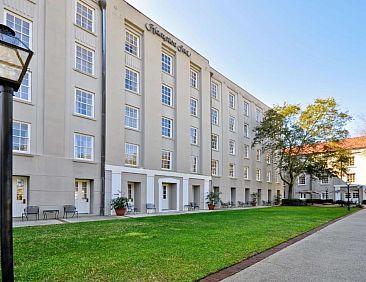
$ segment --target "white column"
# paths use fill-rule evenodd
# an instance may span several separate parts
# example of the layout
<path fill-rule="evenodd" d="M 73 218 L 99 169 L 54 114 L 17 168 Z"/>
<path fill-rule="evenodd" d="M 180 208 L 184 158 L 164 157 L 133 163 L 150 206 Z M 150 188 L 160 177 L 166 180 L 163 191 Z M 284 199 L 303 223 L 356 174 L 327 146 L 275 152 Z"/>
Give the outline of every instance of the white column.
<path fill-rule="evenodd" d="M 122 195 L 122 190 L 121 177 L 121 172 L 115 173 L 112 172 L 112 199 L 116 198 Z"/>
<path fill-rule="evenodd" d="M 146 196 L 146 204 L 149 203 L 154 204 L 154 175 L 147 175 L 147 182 L 146 189 L 147 187 Z"/>
<path fill-rule="evenodd" d="M 189 179 L 187 178 L 183 178 L 183 186 L 182 184 L 183 190 L 183 207 L 182 207 L 184 210 L 184 206 L 187 205 L 188 205 L 189 201 Z"/>
<path fill-rule="evenodd" d="M 341 198 L 340 185 L 334 185 L 335 197 L 335 201 L 340 200 L 341 200 Z"/>
<path fill-rule="evenodd" d="M 207 208 L 206 198 L 209 192 L 210 185 L 209 180 L 205 180 L 204 183 L 204 196 L 203 194 L 204 198 L 203 200 L 204 202 L 204 209 L 208 209 Z"/>

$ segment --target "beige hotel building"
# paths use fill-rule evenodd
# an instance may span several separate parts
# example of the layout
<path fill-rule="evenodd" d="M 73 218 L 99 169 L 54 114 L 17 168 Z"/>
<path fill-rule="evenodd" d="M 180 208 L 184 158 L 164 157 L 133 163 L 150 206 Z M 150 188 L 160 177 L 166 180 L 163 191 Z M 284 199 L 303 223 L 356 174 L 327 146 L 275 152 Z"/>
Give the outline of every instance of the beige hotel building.
<path fill-rule="evenodd" d="M 210 66 L 207 59 L 126 2 L 119 0 L 98 1 L 87 0 L 1 0 L 2 21 L 15 30 L 16 34 L 34 51 L 34 57 L 21 87 L 14 97 L 14 139 L 13 216 L 18 217 L 27 205 L 38 205 L 41 210 L 56 208 L 62 210 L 63 205 L 76 205 L 79 213 L 94 214 L 110 214 L 110 199 L 120 195 L 130 198 L 137 210 L 145 214 L 147 204 L 154 204 L 158 212 L 176 210 L 182 211 L 188 203 L 194 202 L 202 209 L 206 208 L 205 196 L 210 190 L 219 191 L 223 202 L 248 202 L 253 192 L 259 193 L 259 202 L 272 200 L 276 193 L 283 193 L 283 188 L 269 158 L 258 148 L 251 148 L 254 128 L 261 120 L 267 106 Z"/>

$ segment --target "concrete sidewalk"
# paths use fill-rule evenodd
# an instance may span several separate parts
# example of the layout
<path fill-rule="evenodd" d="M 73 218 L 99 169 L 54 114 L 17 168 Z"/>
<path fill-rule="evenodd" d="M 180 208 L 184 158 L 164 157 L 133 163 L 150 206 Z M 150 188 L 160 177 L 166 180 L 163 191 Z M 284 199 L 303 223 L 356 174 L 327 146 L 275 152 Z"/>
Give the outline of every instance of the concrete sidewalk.
<path fill-rule="evenodd" d="M 366 208 L 333 224 L 286 248 L 278 252 L 232 276 L 223 280 L 227 282 L 242 281 L 313 281 L 327 281 L 332 282 L 343 281 L 366 281 Z"/>

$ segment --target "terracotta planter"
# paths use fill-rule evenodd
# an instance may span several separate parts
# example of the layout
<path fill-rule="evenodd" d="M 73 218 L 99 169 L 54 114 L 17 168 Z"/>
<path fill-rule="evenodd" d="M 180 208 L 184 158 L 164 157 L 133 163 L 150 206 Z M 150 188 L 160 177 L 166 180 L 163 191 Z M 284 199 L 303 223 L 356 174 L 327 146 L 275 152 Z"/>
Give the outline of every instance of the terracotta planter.
<path fill-rule="evenodd" d="M 117 208 L 116 210 L 115 208 L 116 215 L 119 216 L 124 216 L 126 214 L 127 208 Z"/>
<path fill-rule="evenodd" d="M 215 208 L 215 204 L 208 204 L 209 211 L 210 210 L 214 210 Z"/>
<path fill-rule="evenodd" d="M 251 206 L 255 207 L 253 206 L 256 206 L 256 202 L 252 202 L 251 205 Z"/>

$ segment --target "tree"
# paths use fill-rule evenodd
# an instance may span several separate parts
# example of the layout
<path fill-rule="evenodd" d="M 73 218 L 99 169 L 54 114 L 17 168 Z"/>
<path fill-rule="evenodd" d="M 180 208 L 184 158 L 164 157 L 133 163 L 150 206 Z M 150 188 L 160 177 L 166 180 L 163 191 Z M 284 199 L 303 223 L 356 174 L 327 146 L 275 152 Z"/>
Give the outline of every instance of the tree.
<path fill-rule="evenodd" d="M 300 105 L 294 104 L 284 104 L 281 106 L 277 105 L 267 111 L 263 120 L 255 129 L 255 136 L 252 146 L 258 145 L 262 146 L 263 151 L 269 150 L 273 156 L 274 163 L 278 171 L 281 178 L 288 187 L 288 198 L 293 198 L 293 187 L 298 176 L 303 173 L 310 173 L 314 176 L 319 176 L 323 174 L 337 175 L 342 171 L 346 171 L 346 166 L 339 166 L 338 162 L 342 159 L 348 159 L 349 152 L 343 149 L 339 141 L 347 137 L 349 132 L 344 128 L 346 124 L 351 118 L 347 112 L 340 111 L 334 98 L 328 98 L 326 99 L 316 99 L 313 103 L 302 109 Z"/>

